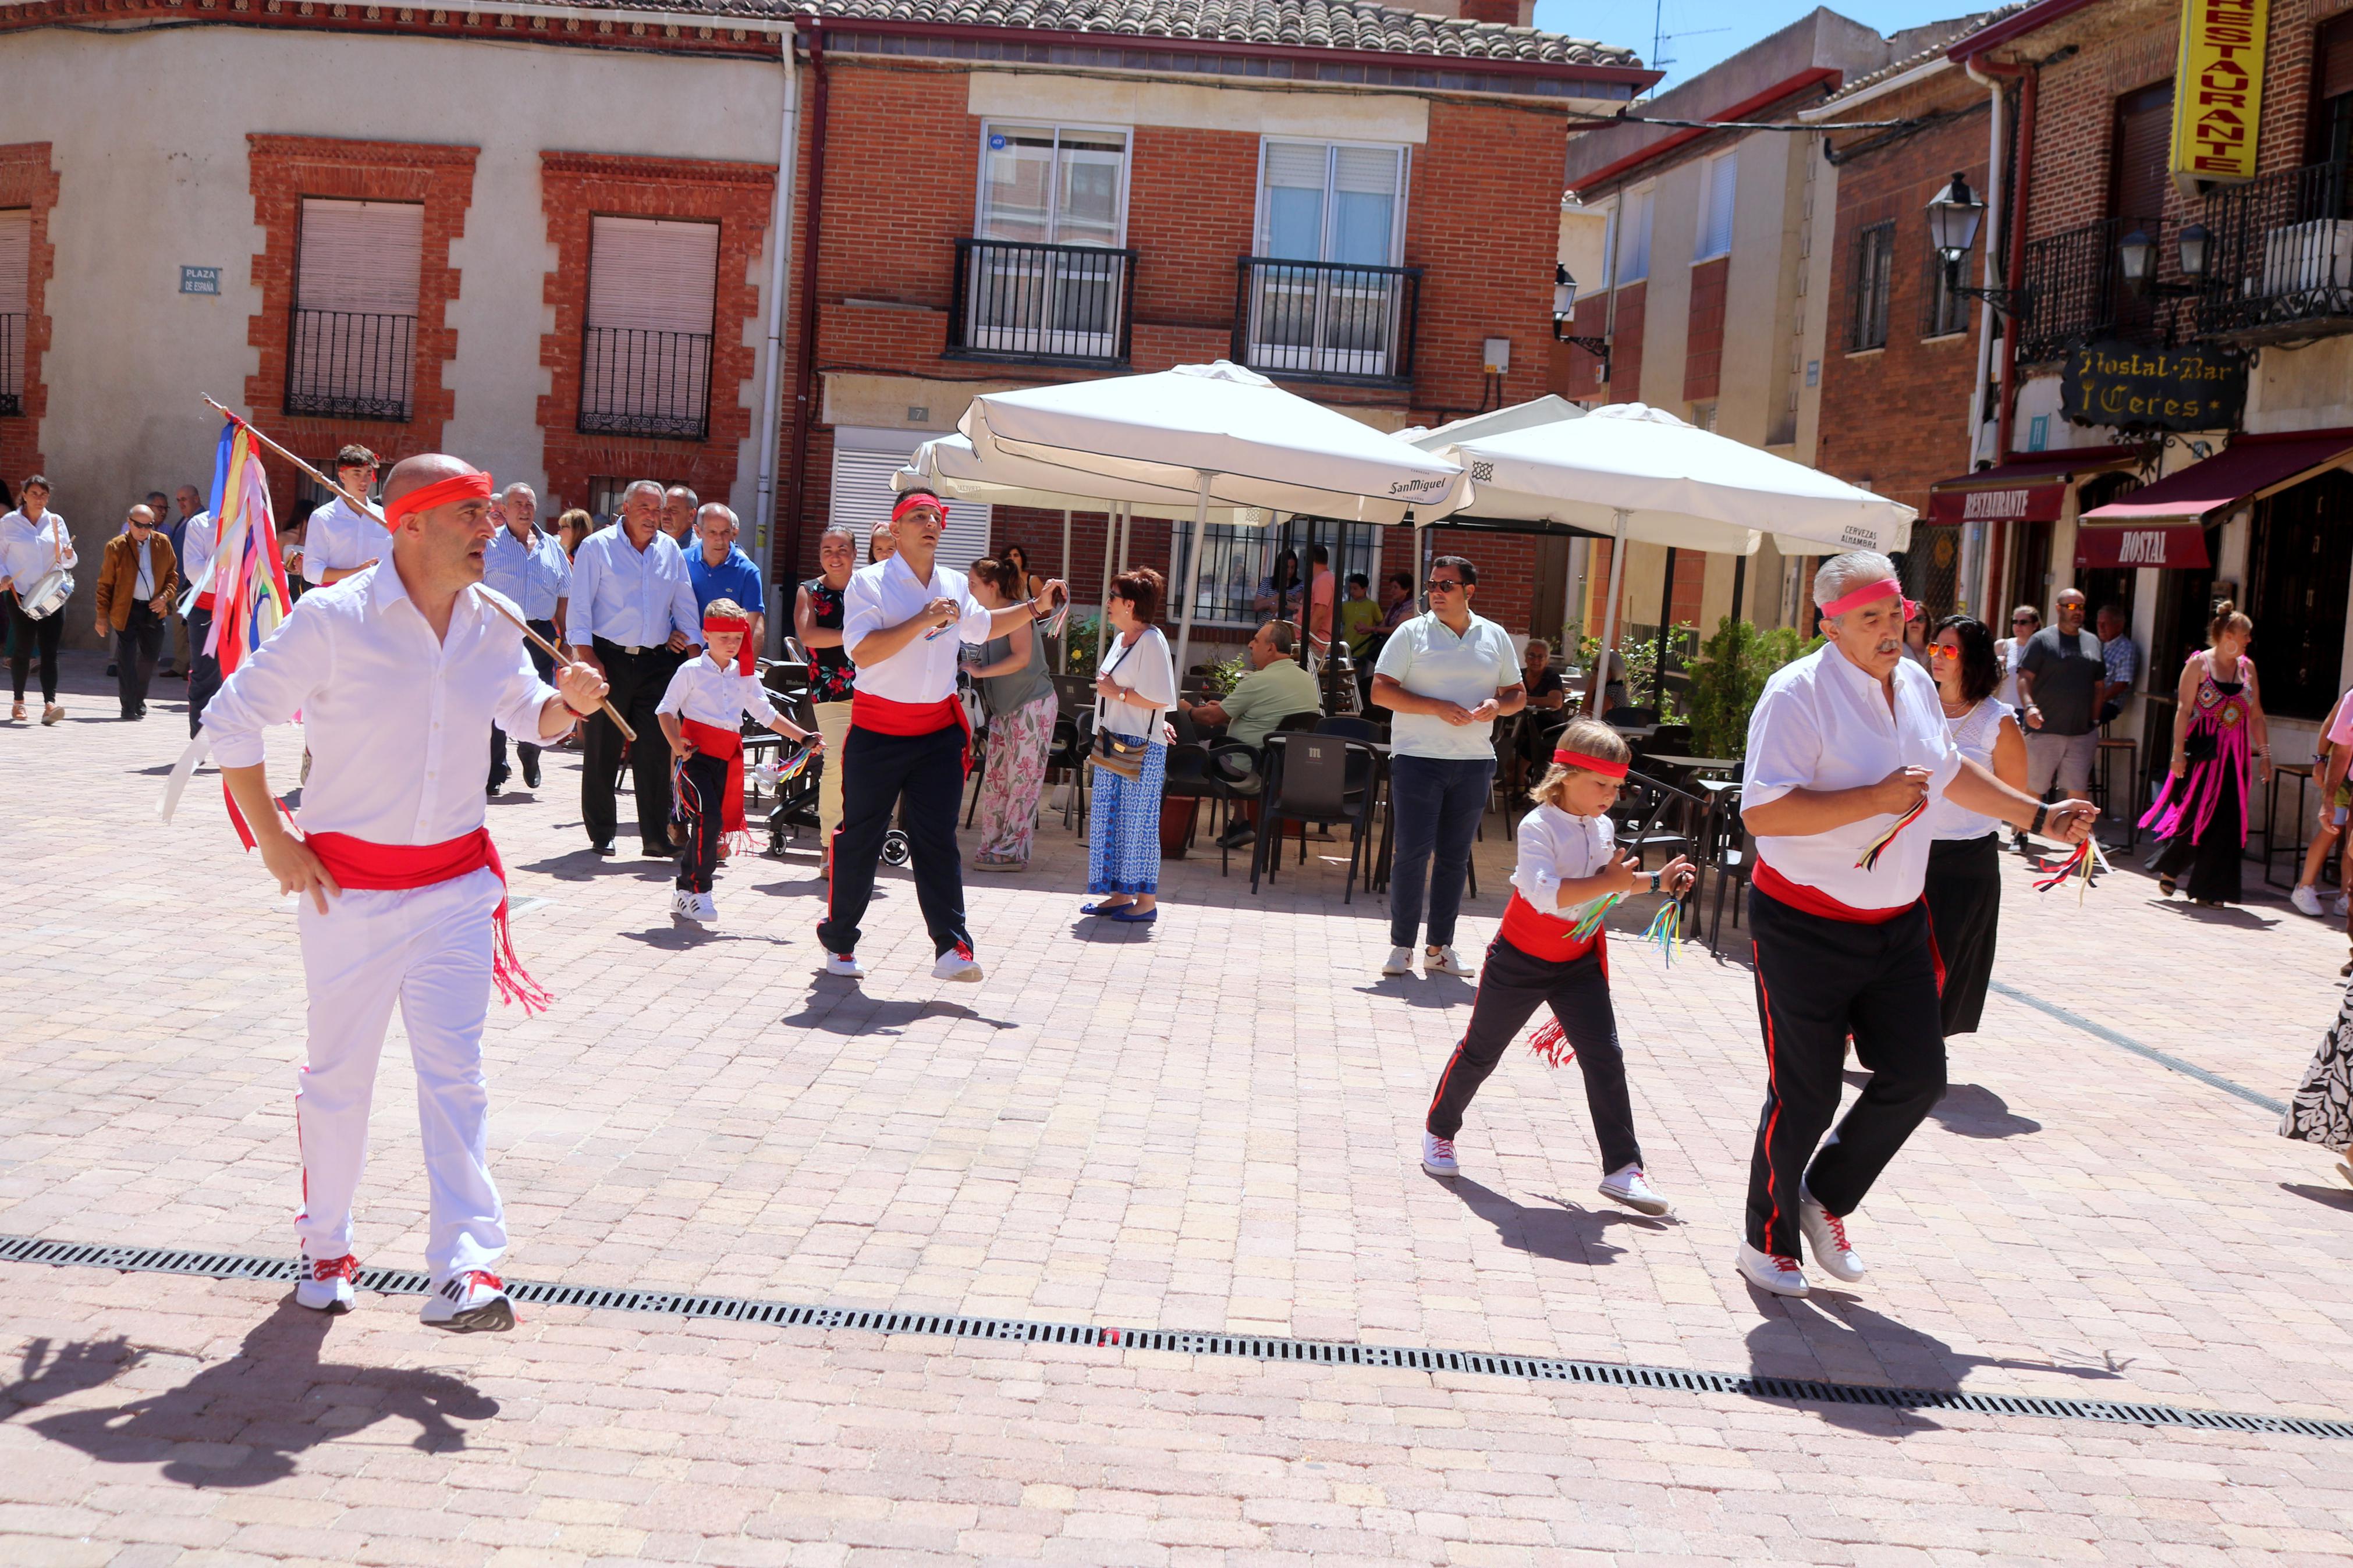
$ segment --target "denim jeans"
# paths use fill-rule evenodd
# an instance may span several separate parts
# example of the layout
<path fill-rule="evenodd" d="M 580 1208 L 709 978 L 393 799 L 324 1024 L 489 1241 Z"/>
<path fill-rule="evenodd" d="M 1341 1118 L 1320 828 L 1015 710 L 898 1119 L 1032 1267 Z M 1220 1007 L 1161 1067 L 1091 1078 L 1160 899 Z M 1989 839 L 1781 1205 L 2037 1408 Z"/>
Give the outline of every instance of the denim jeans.
<path fill-rule="evenodd" d="M 1470 759 L 1436 759 L 1398 755 L 1392 762 L 1390 790 L 1396 827 L 1395 857 L 1389 889 L 1392 946 L 1411 947 L 1422 924 L 1425 884 L 1428 880 L 1428 945 L 1451 945 L 1473 838 L 1488 801 L 1494 766 L 1493 756 Z"/>

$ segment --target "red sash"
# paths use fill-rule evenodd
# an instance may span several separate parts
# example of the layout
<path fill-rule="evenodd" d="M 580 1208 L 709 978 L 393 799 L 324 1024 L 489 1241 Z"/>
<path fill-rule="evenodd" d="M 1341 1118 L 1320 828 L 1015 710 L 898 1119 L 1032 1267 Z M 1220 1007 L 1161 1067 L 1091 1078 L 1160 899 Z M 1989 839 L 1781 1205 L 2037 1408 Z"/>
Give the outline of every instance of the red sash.
<path fill-rule="evenodd" d="M 749 834 L 744 808 L 744 779 L 743 736 L 740 731 L 726 729 L 680 715 L 681 731 L 700 753 L 729 760 L 723 801 L 719 805 L 722 835 L 731 840 L 741 834 L 744 847 L 749 847 Z M 681 797 L 674 780 L 673 798 Z"/>
<path fill-rule="evenodd" d="M 1550 963 L 1569 963 L 1600 945 L 1605 973 L 1607 967 L 1605 931 L 1599 927 L 1591 937 L 1580 941 L 1574 934 L 1573 922 L 1557 915 L 1547 915 L 1539 910 L 1514 888 L 1507 905 L 1500 932 L 1504 940 L 1527 955 Z"/>
<path fill-rule="evenodd" d="M 303 839 L 342 889 L 403 890 L 436 885 L 485 868 L 497 876 L 503 889 L 507 880 L 504 866 L 486 826 L 449 840 L 424 846 L 385 845 L 332 832 L 308 833 Z M 508 900 L 503 895 L 494 915 L 493 977 L 503 1001 L 522 1004 L 527 1015 L 548 1007 L 554 998 L 528 975 L 512 943 Z"/>
<path fill-rule="evenodd" d="M 853 694 L 851 720 L 853 726 L 880 733 L 899 736 L 919 736 L 936 732 L 953 724 L 964 731 L 963 770 L 968 775 L 972 762 L 972 733 L 970 717 L 961 699 L 954 694 L 934 703 L 908 703 L 884 699 L 861 689 Z"/>
<path fill-rule="evenodd" d="M 1892 908 L 1864 909 L 1846 904 L 1809 885 L 1792 882 L 1761 859 L 1755 866 L 1752 875 L 1755 887 L 1780 902 L 1819 918 L 1851 923 L 1884 924 L 1909 911 L 1919 900 Z"/>

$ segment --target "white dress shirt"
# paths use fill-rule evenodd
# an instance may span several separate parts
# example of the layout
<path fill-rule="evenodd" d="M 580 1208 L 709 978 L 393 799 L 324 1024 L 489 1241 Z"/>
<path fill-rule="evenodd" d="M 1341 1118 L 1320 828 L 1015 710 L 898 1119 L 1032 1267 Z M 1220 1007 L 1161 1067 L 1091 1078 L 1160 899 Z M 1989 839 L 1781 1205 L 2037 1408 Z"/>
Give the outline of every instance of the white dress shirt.
<path fill-rule="evenodd" d="M 1499 690 L 1523 683 L 1521 662 L 1505 631 L 1498 625 L 1473 614 L 1460 637 L 1432 611 L 1403 622 L 1384 647 L 1375 668 L 1415 695 L 1451 700 L 1468 710 L 1496 697 Z M 1395 712 L 1390 722 L 1394 755 L 1442 760 L 1493 760 L 1492 721 L 1457 726 L 1433 715 Z"/>
<path fill-rule="evenodd" d="M 152 552 L 155 538 L 152 530 L 147 538 L 135 542 L 137 563 L 134 588 L 134 598 L 142 604 L 153 600 L 155 594 L 152 560 Z"/>
<path fill-rule="evenodd" d="M 1615 858 L 1614 825 L 1607 816 L 1579 817 L 1546 802 L 1527 813 L 1517 828 L 1517 860 L 1510 881 L 1525 900 L 1542 913 L 1571 919 L 1577 909 L 1561 910 L 1557 901 L 1561 883 L 1594 877 Z"/>
<path fill-rule="evenodd" d="M 958 621 L 932 637 L 919 634 L 891 658 L 857 668 L 858 692 L 908 704 L 934 704 L 955 695 L 961 644 L 988 641 L 993 616 L 971 595 L 965 574 L 934 562 L 930 583 L 919 582 L 903 556 L 895 553 L 882 563 L 855 572 L 844 595 L 843 648 L 852 655 L 869 635 L 907 622 L 934 599 L 947 598 L 960 606 Z"/>
<path fill-rule="evenodd" d="M 183 533 L 185 547 L 180 563 L 185 590 L 192 592 L 201 584 L 207 595 L 211 585 L 204 581 L 216 550 L 216 527 L 212 514 L 206 510 L 193 515 L 186 521 Z"/>
<path fill-rule="evenodd" d="M 703 642 L 698 609 L 683 556 L 675 542 L 658 528 L 642 552 L 630 543 L 624 522 L 590 534 L 574 557 L 565 635 L 570 643 L 586 646 L 597 637 L 627 648 L 656 647 L 666 644 L 673 630 L 683 634 L 691 645 Z"/>
<path fill-rule="evenodd" d="M 778 716 L 757 676 L 741 673 L 734 660 L 721 667 L 707 651 L 676 670 L 656 710 L 732 731 L 737 730 L 746 713 L 764 723 L 773 723 Z"/>
<path fill-rule="evenodd" d="M 1156 626 L 1146 626 L 1131 646 L 1116 636 L 1106 648 L 1098 668 L 1128 692 L 1127 698 L 1102 703 L 1102 726 L 1127 739 L 1155 742 L 1161 739 L 1160 714 L 1175 705 L 1177 695 L 1171 655 L 1165 637 Z"/>
<path fill-rule="evenodd" d="M 1959 718 L 1947 720 L 1947 728 L 1961 755 L 1991 770 L 1993 751 L 2003 721 L 2012 717 L 2013 710 L 1997 699 L 1988 698 Z M 1938 796 L 1915 826 L 1927 830 L 1931 840 L 1973 840 L 1996 831 L 2000 825 L 1997 818 L 1967 810 L 1947 797 Z"/>
<path fill-rule="evenodd" d="M 313 585 L 324 583 L 324 573 L 330 569 L 351 570 L 389 554 L 389 535 L 382 522 L 353 508 L 340 496 L 311 512 L 303 536 L 301 573 Z"/>
<path fill-rule="evenodd" d="M 1874 785 L 1901 766 L 1928 769 L 1931 807 L 1960 769 L 1962 758 L 1948 731 L 1933 679 L 1908 660 L 1896 660 L 1893 711 L 1880 682 L 1830 645 L 1774 672 L 1751 715 L 1743 779 L 1743 809 L 1770 803 L 1798 788 L 1831 791 Z M 1858 910 L 1885 910 L 1909 906 L 1922 894 L 1931 837 L 1917 819 L 1896 837 L 1869 871 L 1855 865 L 1868 845 L 1897 818 L 1883 812 L 1820 834 L 1800 837 L 1757 836 L 1757 857 L 1782 877 Z"/>
<path fill-rule="evenodd" d="M 529 530 L 529 542 L 517 541 L 511 528 L 501 526 L 485 548 L 484 584 L 520 605 L 527 620 L 552 621 L 558 603 L 569 596 L 572 567 L 559 542 L 539 530 L 534 522 Z"/>
<path fill-rule="evenodd" d="M 438 641 L 388 557 L 374 568 L 303 595 L 285 622 L 224 683 L 203 714 L 203 730 L 221 767 L 248 766 L 264 761 L 263 731 L 301 713 L 312 767 L 296 819 L 304 831 L 332 831 L 385 845 L 433 845 L 470 833 L 484 823 L 483 765 L 493 723 L 513 734 L 539 738 L 539 712 L 555 691 L 537 678 L 519 630 L 483 602 L 479 587 L 459 593 L 445 638 Z"/>
<path fill-rule="evenodd" d="M 78 562 L 68 526 L 58 513 L 47 510 L 37 525 L 20 510 L 12 510 L 0 519 L 0 576 L 11 579 L 20 595 L 56 565 L 74 566 Z"/>

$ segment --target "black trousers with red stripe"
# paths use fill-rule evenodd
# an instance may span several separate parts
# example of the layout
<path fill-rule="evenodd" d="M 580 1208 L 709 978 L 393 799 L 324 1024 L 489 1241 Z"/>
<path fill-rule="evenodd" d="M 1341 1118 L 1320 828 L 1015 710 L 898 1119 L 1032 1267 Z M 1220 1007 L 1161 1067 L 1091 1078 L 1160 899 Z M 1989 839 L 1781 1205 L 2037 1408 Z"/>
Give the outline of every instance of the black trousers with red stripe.
<path fill-rule="evenodd" d="M 1947 1082 L 1936 968 L 1925 905 L 1879 925 L 1830 920 L 1795 908 L 1751 885 L 1750 902 L 1759 1010 L 1767 1057 L 1768 1089 L 1758 1123 L 1746 1210 L 1746 1240 L 1772 1255 L 1799 1257 L 1799 1200 L 1805 1190 L 1836 1216 L 1850 1214 L 1940 1098 Z M 1822 1143 L 1841 1104 L 1846 1041 L 1850 1035 L 1869 1079 L 1829 1141 Z"/>
<path fill-rule="evenodd" d="M 1434 1136 L 1451 1139 L 1459 1132 L 1469 1103 L 1539 1006 L 1549 1005 L 1577 1057 L 1605 1174 L 1641 1163 L 1601 946 L 1564 963 L 1533 956 L 1498 935 L 1487 949 L 1470 1025 L 1443 1072 L 1428 1114 L 1426 1128 Z"/>
<path fill-rule="evenodd" d="M 678 808 L 689 833 L 686 844 L 680 848 L 677 889 L 691 892 L 711 893 L 724 829 L 724 796 L 730 773 L 730 758 L 697 752 L 681 763 Z"/>
<path fill-rule="evenodd" d="M 838 757 L 828 757 L 824 765 L 844 767 L 844 816 L 834 836 L 827 918 L 818 926 L 819 939 L 828 953 L 853 954 L 861 935 L 861 922 L 871 900 L 881 850 L 902 801 L 917 900 L 937 955 L 969 942 L 955 827 L 965 778 L 963 763 L 966 739 L 962 727 L 953 723 L 927 734 L 906 736 L 883 733 L 853 724 Z"/>

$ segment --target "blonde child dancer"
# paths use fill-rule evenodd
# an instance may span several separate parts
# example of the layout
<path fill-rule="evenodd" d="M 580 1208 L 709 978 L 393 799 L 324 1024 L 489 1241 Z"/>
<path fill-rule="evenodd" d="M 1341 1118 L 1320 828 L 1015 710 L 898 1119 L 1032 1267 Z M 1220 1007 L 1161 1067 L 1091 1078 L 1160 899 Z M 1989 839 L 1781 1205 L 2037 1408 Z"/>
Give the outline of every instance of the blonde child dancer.
<path fill-rule="evenodd" d="M 1564 1040 L 1581 1068 L 1601 1154 L 1601 1194 L 1644 1214 L 1667 1215 L 1672 1205 L 1646 1182 L 1633 1123 L 1608 982 L 1606 935 L 1593 905 L 1639 890 L 1682 892 L 1695 877 L 1688 859 L 1679 857 L 1658 873 L 1640 874 L 1637 856 L 1619 857 L 1608 812 L 1618 797 L 1631 758 L 1617 732 L 1595 720 L 1579 719 L 1564 729 L 1517 836 L 1518 859 L 1501 932 L 1488 948 L 1471 1022 L 1437 1086 L 1423 1132 L 1421 1162 L 1430 1173 L 1449 1177 L 1460 1172 L 1453 1143 L 1471 1100 L 1537 1006 L 1549 1004 L 1558 1024 L 1539 1031 L 1531 1043 L 1556 1063 Z M 1579 931 L 1580 916 L 1595 916 L 1589 930 Z"/>

